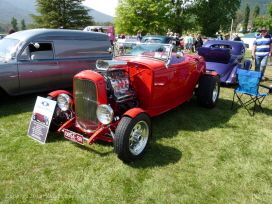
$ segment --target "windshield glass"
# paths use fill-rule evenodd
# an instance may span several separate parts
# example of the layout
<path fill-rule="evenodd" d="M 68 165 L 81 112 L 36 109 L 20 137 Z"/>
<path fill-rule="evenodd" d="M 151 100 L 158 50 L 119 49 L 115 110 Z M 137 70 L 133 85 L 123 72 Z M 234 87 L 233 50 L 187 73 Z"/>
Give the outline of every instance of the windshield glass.
<path fill-rule="evenodd" d="M 172 45 L 170 44 L 165 44 L 145 43 L 136 43 L 138 42 L 133 43 L 129 43 L 117 42 L 115 45 L 115 56 L 120 55 L 138 56 L 150 57 L 166 61 L 171 55 L 172 47 Z"/>
<path fill-rule="evenodd" d="M 17 48 L 19 44 L 20 41 L 16 39 L 13 39 L 5 38 L 0 41 L 0 58 L 5 59 L 10 59 L 14 57 L 15 57 Z"/>

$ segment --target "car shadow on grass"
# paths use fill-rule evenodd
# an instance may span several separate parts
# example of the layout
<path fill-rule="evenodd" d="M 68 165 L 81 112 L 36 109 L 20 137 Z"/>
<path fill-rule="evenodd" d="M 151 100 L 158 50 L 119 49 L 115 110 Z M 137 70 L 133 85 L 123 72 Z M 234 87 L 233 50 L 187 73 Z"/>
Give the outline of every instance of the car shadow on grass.
<path fill-rule="evenodd" d="M 180 161 L 182 157 L 182 151 L 176 147 L 163 145 L 158 142 L 160 139 L 167 138 L 171 138 L 175 137 L 178 132 L 183 131 L 204 131 L 216 127 L 221 126 L 229 121 L 229 120 L 235 112 L 230 110 L 232 100 L 219 99 L 217 106 L 213 109 L 207 109 L 197 106 L 196 98 L 192 98 L 191 100 L 161 115 L 155 117 L 151 119 L 153 124 L 153 135 L 152 137 L 146 153 L 142 158 L 132 163 L 125 163 L 134 168 L 147 168 L 161 166 L 165 166 L 171 164 L 176 163 Z M 101 152 L 90 146 L 85 142 L 84 146 L 74 143 L 78 148 L 100 155 L 102 157 L 107 156 L 114 153 L 113 144 L 105 141 L 97 140 L 93 145 L 99 144 L 104 146 L 108 146 L 112 147 L 112 150 L 104 152 Z M 55 138 L 55 133 L 49 133 L 49 137 L 48 142 L 53 142 L 61 140 L 67 140 L 61 135 Z"/>
<path fill-rule="evenodd" d="M 47 92 L 42 92 L 30 94 L 23 95 L 17 96 L 8 96 L 10 95 L 1 96 L 0 109 L 0 117 L 3 117 L 12 115 L 16 115 L 22 113 L 28 112 L 32 112 L 34 109 L 35 104 L 38 96 L 46 98 L 50 91 L 45 91 Z M 63 90 L 71 91 L 71 89 L 65 89 Z"/>
<path fill-rule="evenodd" d="M 1 105 L 0 112 L 0 116 L 3 117 L 7 116 L 14 115 L 31 111 L 33 111 L 35 103 L 37 98 L 37 94 L 26 94 L 28 95 L 18 96 L 2 96 L 1 98 L 0 107 Z"/>
<path fill-rule="evenodd" d="M 153 123 L 153 140 L 159 140 L 163 138 L 171 138 L 181 131 L 205 131 L 216 127 L 220 127 L 227 123 L 230 119 L 236 112 L 236 111 L 231 110 L 231 105 L 232 101 L 224 99 L 219 99 L 216 107 L 212 109 L 208 109 L 198 106 L 196 97 L 194 97 L 190 100 L 177 107 L 161 115 L 154 117 L 152 121 Z"/>
<path fill-rule="evenodd" d="M 129 165 L 135 168 L 146 168 L 169 165 L 169 164 L 178 162 L 181 159 L 182 155 L 181 151 L 176 148 L 162 145 L 158 143 L 153 143 L 151 140 L 151 144 L 148 147 L 146 152 L 143 156 L 143 157 L 131 163 L 126 163 L 124 164 Z M 63 142 L 70 142 L 78 148 L 85 151 L 90 152 L 90 154 L 96 154 L 100 156 L 101 157 L 105 157 L 110 155 L 113 154 L 117 157 L 117 156 L 114 152 L 114 150 L 113 143 L 101 140 L 98 140 L 93 144 L 91 146 L 86 143 L 83 145 L 78 144 L 74 142 L 67 140 L 63 135 L 56 132 L 49 132 L 48 135 L 46 143 Z M 96 145 L 101 145 L 107 149 L 108 146 L 111 150 L 95 150 L 97 149 L 92 147 Z M 121 159 L 120 162 L 122 162 Z"/>

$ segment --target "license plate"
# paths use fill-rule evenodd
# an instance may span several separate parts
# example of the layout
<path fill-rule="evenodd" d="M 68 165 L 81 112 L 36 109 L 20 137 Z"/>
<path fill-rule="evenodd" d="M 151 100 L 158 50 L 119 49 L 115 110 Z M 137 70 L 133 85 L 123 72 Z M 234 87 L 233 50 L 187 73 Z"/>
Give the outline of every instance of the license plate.
<path fill-rule="evenodd" d="M 67 129 L 63 129 L 64 131 L 64 137 L 70 140 L 80 144 L 84 145 L 84 139 L 82 135 L 74 132 Z"/>

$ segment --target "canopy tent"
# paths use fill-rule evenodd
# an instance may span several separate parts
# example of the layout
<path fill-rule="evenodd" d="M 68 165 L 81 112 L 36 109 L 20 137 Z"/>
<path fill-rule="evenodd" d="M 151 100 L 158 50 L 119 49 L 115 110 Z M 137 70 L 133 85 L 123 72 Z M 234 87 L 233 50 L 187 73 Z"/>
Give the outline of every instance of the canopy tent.
<path fill-rule="evenodd" d="M 250 33 L 243 36 L 240 38 L 256 38 L 257 34 L 259 34 L 259 32 L 253 32 L 255 33 Z"/>
<path fill-rule="evenodd" d="M 249 48 L 247 49 L 252 50 L 253 43 L 256 38 L 257 34 L 259 34 L 259 32 L 253 32 L 255 33 L 250 33 L 243 36 L 241 38 L 243 42 L 248 44 L 249 46 Z"/>

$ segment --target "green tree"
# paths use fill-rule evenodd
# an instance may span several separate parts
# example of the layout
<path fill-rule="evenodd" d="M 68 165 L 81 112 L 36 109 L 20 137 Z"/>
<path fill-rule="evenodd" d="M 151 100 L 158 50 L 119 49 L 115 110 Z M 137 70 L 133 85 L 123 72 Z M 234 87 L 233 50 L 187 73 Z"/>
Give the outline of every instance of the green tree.
<path fill-rule="evenodd" d="M 272 2 L 270 3 L 268 3 L 268 7 L 267 14 L 269 14 L 270 18 L 268 19 L 266 27 L 268 27 L 271 32 L 272 28 L 272 18 L 271 20 L 272 14 Z"/>
<path fill-rule="evenodd" d="M 271 20 L 272 14 L 272 2 L 270 3 L 268 3 L 268 7 L 267 14 L 270 14 L 267 16 L 268 15 L 258 16 L 255 20 L 257 30 L 258 29 L 263 28 L 261 27 L 265 27 L 269 28 L 270 32 L 272 29 L 272 18 Z"/>
<path fill-rule="evenodd" d="M 42 28 L 58 28 L 62 27 L 68 29 L 80 29 L 88 25 L 92 24 L 92 17 L 88 15 L 88 9 L 86 9 L 81 5 L 83 0 L 53 0 L 55 1 L 49 0 L 36 0 L 37 12 L 41 14 L 40 16 L 31 14 L 30 17 L 35 21 L 34 26 Z"/>
<path fill-rule="evenodd" d="M 129 34 L 136 35 L 137 31 L 140 30 L 142 31 L 142 35 L 145 35 L 146 33 L 159 34 L 165 34 L 167 31 L 167 24 L 170 20 L 166 14 L 170 10 L 169 5 L 169 0 L 119 0 L 116 10 L 117 15 L 114 21 L 116 33 L 124 33 Z"/>
<path fill-rule="evenodd" d="M 236 17 L 233 23 L 233 30 L 236 30 L 237 33 L 239 28 L 237 28 L 239 24 L 243 22 L 243 11 L 242 10 L 238 10 L 236 13 Z"/>
<path fill-rule="evenodd" d="M 240 6 L 240 0 L 231 0 L 233 1 L 225 0 L 196 0 L 196 2 L 194 6 L 195 8 L 195 12 L 194 10 L 195 16 L 196 24 L 199 25 L 201 33 L 207 36 L 214 36 L 215 33 L 220 30 L 223 32 L 227 32 L 229 31 L 231 27 L 232 19 L 234 20 L 236 12 Z"/>
<path fill-rule="evenodd" d="M 138 30 L 141 30 L 143 35 L 147 33 L 165 35 L 168 30 L 182 34 L 184 31 L 189 30 L 194 28 L 194 22 L 192 16 L 192 9 L 193 7 L 192 0 L 120 0 L 116 11 L 117 15 L 114 22 L 116 28 L 116 32 L 119 33 L 136 34 Z"/>
<path fill-rule="evenodd" d="M 25 20 L 23 18 L 21 21 L 21 30 L 26 30 Z"/>
<path fill-rule="evenodd" d="M 250 8 L 248 3 L 246 3 L 246 6 L 244 12 L 244 16 L 243 20 L 244 18 L 243 23 L 243 33 L 246 33 L 247 32 L 247 28 L 249 20 Z"/>
<path fill-rule="evenodd" d="M 18 31 L 18 26 L 17 19 L 13 17 L 12 16 L 11 23 L 10 21 L 12 28 L 13 29 L 16 31 Z"/>
<path fill-rule="evenodd" d="M 255 32 L 257 28 L 256 27 L 256 22 L 255 22 L 257 17 L 258 17 L 260 13 L 260 9 L 259 4 L 256 3 L 253 10 L 252 19 L 252 32 Z"/>
<path fill-rule="evenodd" d="M 171 30 L 173 31 L 181 34 L 188 30 L 190 31 L 194 31 L 195 30 L 194 19 L 192 18 L 193 10 L 193 1 L 191 0 L 170 0 L 169 3 L 169 7 L 167 8 L 171 9 L 167 12 L 168 16 L 168 21 L 166 22 L 170 29 Z"/>

